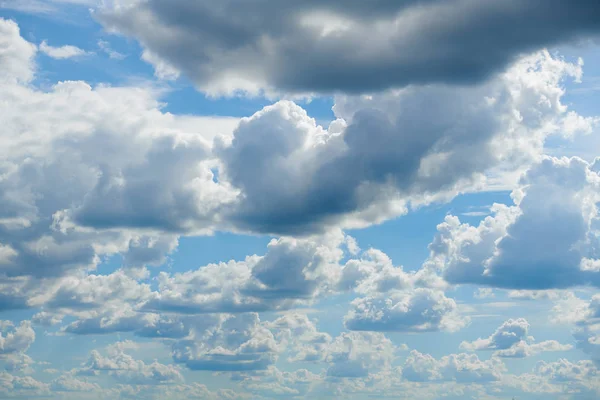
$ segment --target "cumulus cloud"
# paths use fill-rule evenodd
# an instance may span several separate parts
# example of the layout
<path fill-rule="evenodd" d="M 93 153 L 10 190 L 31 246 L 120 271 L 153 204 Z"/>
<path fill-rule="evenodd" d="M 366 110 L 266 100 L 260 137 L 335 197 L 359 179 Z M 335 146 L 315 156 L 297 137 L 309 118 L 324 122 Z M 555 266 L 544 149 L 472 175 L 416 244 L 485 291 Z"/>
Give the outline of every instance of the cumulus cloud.
<path fill-rule="evenodd" d="M 460 330 L 469 320 L 459 315 L 457 305 L 454 300 L 445 296 L 442 292 L 430 289 L 419 288 L 412 291 L 392 293 L 375 297 L 366 297 L 358 298 L 352 301 L 352 308 L 345 318 L 345 325 L 349 330 L 368 331 L 423 332 L 442 330 L 453 331 Z"/>
<path fill-rule="evenodd" d="M 0 23 L 1 100 L 5 105 L 0 113 L 4 128 L 0 134 L 0 200 L 3 206 L 0 212 L 0 261 L 2 294 L 0 308 L 24 308 L 30 306 L 41 290 L 55 285 L 55 280 L 69 273 L 93 270 L 103 256 L 121 253 L 126 268 L 160 265 L 177 245 L 177 235 L 190 229 L 197 233 L 211 231 L 210 185 L 215 189 L 216 203 L 226 202 L 228 189 L 214 182 L 210 166 L 206 164 L 213 136 L 232 129 L 237 120 L 228 118 L 178 117 L 161 111 L 157 91 L 151 88 L 97 86 L 93 88 L 83 82 L 60 82 L 45 92 L 27 83 L 33 79 L 35 46 L 23 39 L 15 22 L 2 19 Z M 174 207 L 171 211 L 155 209 L 150 211 L 154 207 Z M 189 226 L 189 217 L 196 221 Z"/>
<path fill-rule="evenodd" d="M 381 333 L 373 332 L 351 332 L 349 333 L 343 333 L 332 341 L 327 350 L 327 361 L 331 364 L 327 370 L 327 376 L 335 378 L 355 378 L 366 377 L 372 371 L 384 369 L 389 369 L 394 358 L 396 349 L 392 342 Z"/>
<path fill-rule="evenodd" d="M 326 129 L 320 126 L 300 107 L 289 101 L 280 101 L 243 120 L 231 137 L 216 142 L 215 152 L 222 161 L 222 178 L 241 191 L 232 207 L 226 207 L 224 213 L 238 228 L 271 233 L 304 234 L 320 230 L 329 225 L 360 227 L 403 214 L 410 208 L 450 198 L 461 191 L 472 190 L 484 184 L 486 174 L 503 176 L 503 171 L 514 171 L 538 156 L 548 135 L 556 132 L 567 111 L 561 100 L 562 94 L 561 81 L 568 76 L 581 77 L 581 66 L 552 57 L 548 52 L 541 52 L 519 61 L 506 72 L 482 84 L 458 88 L 441 85 L 417 86 L 370 96 L 336 96 L 334 108 L 337 119 Z"/>
<path fill-rule="evenodd" d="M 540 352 L 549 351 L 567 351 L 574 347 L 570 345 L 564 345 L 552 340 L 536 343 L 533 337 L 528 335 L 530 326 L 526 319 L 520 318 L 515 320 L 511 319 L 506 321 L 489 337 L 484 339 L 480 338 L 473 342 L 461 342 L 460 348 L 472 351 L 494 351 L 494 355 L 500 357 L 506 357 L 521 358 L 530 356 Z"/>
<path fill-rule="evenodd" d="M 271 322 L 267 323 L 267 327 L 273 332 L 282 350 L 290 353 L 289 361 L 294 362 L 299 361 L 316 362 L 324 360 L 327 356 L 327 351 L 332 341 L 332 337 L 327 333 L 318 331 L 315 321 L 309 319 L 306 314 L 294 313 L 289 313 Z"/>
<path fill-rule="evenodd" d="M 24 353 L 31 345 L 35 340 L 35 332 L 32 328 L 30 321 L 22 321 L 17 327 L 10 321 L 0 321 L 1 332 L 0 333 L 0 356 L 4 356 L 19 353 Z"/>
<path fill-rule="evenodd" d="M 237 371 L 260 370 L 266 369 L 276 361 L 278 357 L 277 343 L 271 331 L 264 326 L 256 313 L 246 313 L 239 315 L 223 318 L 219 324 L 206 331 L 195 331 L 193 338 L 180 340 L 174 343 L 172 347 L 172 353 L 174 361 L 183 364 L 192 370 L 225 371 Z"/>
<path fill-rule="evenodd" d="M 85 381 L 74 377 L 69 375 L 63 375 L 58 378 L 52 381 L 51 386 L 51 390 L 55 392 L 81 392 L 100 391 L 100 387 L 98 384 Z"/>
<path fill-rule="evenodd" d="M 558 301 L 553 309 L 553 316 L 552 318 L 555 323 L 568 323 L 574 325 L 573 334 L 577 348 L 583 352 L 598 366 L 600 366 L 600 295 L 595 295 L 588 301 L 582 300 L 572 295 L 567 298 Z"/>
<path fill-rule="evenodd" d="M 430 246 L 432 252 L 431 261 L 442 270 L 445 278 L 452 283 L 472 283 L 512 289 L 558 289 L 587 285 L 600 286 L 600 270 L 594 267 L 599 257 L 597 203 L 600 199 L 600 177 L 588 163 L 578 158 L 562 159 L 546 157 L 530 169 L 521 180 L 521 187 L 512 192 L 514 206 L 494 205 L 494 215 L 486 218 L 477 226 L 461 223 L 457 217 L 449 216 L 438 227 L 438 234 Z"/>
<path fill-rule="evenodd" d="M 407 380 L 415 382 L 442 381 L 456 381 L 464 383 L 482 383 L 495 381 L 499 380 L 505 368 L 501 361 L 493 358 L 489 360 L 483 361 L 473 354 L 453 354 L 445 356 L 438 360 L 430 355 L 413 350 L 407 358 L 402 368 L 402 377 Z"/>
<path fill-rule="evenodd" d="M 171 0 L 136 1 L 98 9 L 97 17 L 106 28 L 136 38 L 145 48 L 145 59 L 153 64 L 160 76 L 166 69 L 190 76 L 201 90 L 214 94 L 229 94 L 241 91 L 255 94 L 262 91 L 309 92 L 368 92 L 414 84 L 479 82 L 498 72 L 522 54 L 542 48 L 596 35 L 599 31 L 596 23 L 600 10 L 594 1 L 551 0 L 542 10 L 535 0 L 481 3 L 473 0 L 382 1 L 370 2 L 333 0 L 280 3 L 274 0 L 247 3 L 242 0 L 226 0 L 216 5 L 211 1 Z"/>
<path fill-rule="evenodd" d="M 192 314 L 197 313 L 261 311 L 289 307 L 295 303 L 310 300 L 334 285 L 341 268 L 339 264 L 344 254 L 342 247 L 345 236 L 340 232 L 319 237 L 302 239 L 288 238 L 273 239 L 268 245 L 266 254 L 262 256 L 249 256 L 243 261 L 207 265 L 196 270 L 170 275 L 163 272 L 158 277 L 158 291 L 152 293 L 142 308 L 146 310 L 167 311 Z"/>
<path fill-rule="evenodd" d="M 34 70 L 33 58 L 36 52 L 36 46 L 28 42 L 21 37 L 19 26 L 13 21 L 2 19 L 0 17 L 0 64 L 1 68 L 0 77 L 0 83 L 20 82 L 24 83 L 28 82 L 33 78 Z"/>
<path fill-rule="evenodd" d="M 76 375 L 89 376 L 95 376 L 100 373 L 105 372 L 121 382 L 130 384 L 143 385 L 163 384 L 183 381 L 183 377 L 176 366 L 162 364 L 156 361 L 148 364 L 140 360 L 136 360 L 125 352 L 127 346 L 118 345 L 114 346 L 108 346 L 108 356 L 103 356 L 97 350 L 92 351 L 89 358 L 80 368 L 75 371 Z"/>
<path fill-rule="evenodd" d="M 373 295 L 412 288 L 422 275 L 405 272 L 401 266 L 394 266 L 391 259 L 384 253 L 374 248 L 355 255 L 355 240 L 336 229 L 324 235 L 302 238 L 284 237 L 274 239 L 268 244 L 266 253 L 262 256 L 248 256 L 242 261 L 232 261 L 206 265 L 195 270 L 172 274 L 161 272 L 158 277 L 158 289 L 147 296 L 140 307 L 144 310 L 155 312 L 174 312 L 184 314 L 192 314 L 222 312 L 231 313 L 284 309 L 309 304 L 326 295 L 353 291 L 365 295 Z M 341 261 L 346 257 L 350 258 L 345 262 Z"/>

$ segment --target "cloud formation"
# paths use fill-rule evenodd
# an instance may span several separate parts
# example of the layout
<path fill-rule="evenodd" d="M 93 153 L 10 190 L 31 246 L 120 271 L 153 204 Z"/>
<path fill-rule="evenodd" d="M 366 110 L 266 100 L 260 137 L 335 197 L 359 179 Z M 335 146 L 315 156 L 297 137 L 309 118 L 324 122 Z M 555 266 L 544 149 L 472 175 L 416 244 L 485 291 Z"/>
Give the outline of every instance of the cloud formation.
<path fill-rule="evenodd" d="M 561 289 L 585 285 L 600 286 L 598 227 L 598 213 L 597 204 L 600 199 L 600 178 L 594 164 L 590 164 L 578 158 L 562 159 L 547 157 L 530 168 L 521 180 L 521 187 L 512 193 L 514 206 L 495 205 L 493 209 L 494 216 L 487 217 L 477 227 L 461 223 L 457 217 L 449 216 L 438 227 L 438 234 L 430 246 L 432 253 L 430 262 L 442 270 L 445 278 L 452 283 L 472 283 L 512 289 Z"/>
<path fill-rule="evenodd" d="M 280 3 L 274 0 L 264 0 L 248 3 L 242 0 L 225 0 L 216 5 L 211 1 L 171 0 L 132 1 L 98 9 L 97 17 L 107 29 L 133 37 L 145 48 L 144 59 L 154 65 L 158 76 L 175 77 L 182 74 L 193 79 L 199 89 L 212 94 L 230 94 L 239 91 L 252 93 L 269 92 L 371 92 L 414 84 L 451 83 L 470 84 L 483 81 L 503 69 L 522 54 L 547 47 L 597 35 L 600 9 L 594 1 L 551 0 L 541 9 L 537 0 L 480 2 L 472 0 L 381 1 L 371 2 L 331 0 Z"/>
<path fill-rule="evenodd" d="M 523 317 L 515 320 L 511 319 L 506 321 L 489 337 L 484 339 L 480 338 L 473 342 L 461 342 L 460 348 L 471 351 L 494 351 L 494 356 L 516 358 L 522 358 L 530 356 L 540 352 L 549 351 L 567 351 L 574 347 L 570 345 L 564 345 L 552 340 L 536 343 L 533 337 L 528 335 L 530 325 Z"/>

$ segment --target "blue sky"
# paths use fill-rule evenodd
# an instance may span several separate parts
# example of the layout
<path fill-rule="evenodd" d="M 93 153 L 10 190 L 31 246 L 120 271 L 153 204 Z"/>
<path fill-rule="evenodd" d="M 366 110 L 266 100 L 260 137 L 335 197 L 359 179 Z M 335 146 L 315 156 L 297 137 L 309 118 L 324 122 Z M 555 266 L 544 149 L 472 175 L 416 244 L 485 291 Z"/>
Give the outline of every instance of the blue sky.
<path fill-rule="evenodd" d="M 180 0 L 0 0 L 0 303 L 0 398 L 107 399 L 270 399 L 274 398 L 361 399 L 595 399 L 600 397 L 600 158 L 600 117 L 596 106 L 600 98 L 599 7 L 592 1 L 552 0 L 542 11 L 536 1 L 478 3 L 467 0 L 408 2 L 225 0 L 219 2 Z"/>

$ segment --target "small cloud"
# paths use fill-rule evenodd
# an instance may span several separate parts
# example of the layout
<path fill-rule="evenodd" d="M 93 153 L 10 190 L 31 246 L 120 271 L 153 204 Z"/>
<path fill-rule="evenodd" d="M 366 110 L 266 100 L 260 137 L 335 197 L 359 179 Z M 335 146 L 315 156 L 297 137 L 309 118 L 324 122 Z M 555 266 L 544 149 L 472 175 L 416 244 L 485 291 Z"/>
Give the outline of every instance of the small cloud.
<path fill-rule="evenodd" d="M 109 43 L 109 42 L 102 40 L 98 40 L 97 44 L 101 51 L 108 55 L 111 59 L 121 60 L 127 57 L 128 56 L 112 49 Z"/>
<path fill-rule="evenodd" d="M 69 45 L 62 46 L 58 47 L 49 46 L 46 40 L 43 40 L 39 47 L 39 50 L 46 55 L 54 59 L 67 59 L 86 56 L 93 54 L 75 46 Z"/>
<path fill-rule="evenodd" d="M 474 293 L 474 297 L 477 299 L 482 299 L 491 298 L 495 297 L 495 295 L 492 288 L 480 288 Z"/>

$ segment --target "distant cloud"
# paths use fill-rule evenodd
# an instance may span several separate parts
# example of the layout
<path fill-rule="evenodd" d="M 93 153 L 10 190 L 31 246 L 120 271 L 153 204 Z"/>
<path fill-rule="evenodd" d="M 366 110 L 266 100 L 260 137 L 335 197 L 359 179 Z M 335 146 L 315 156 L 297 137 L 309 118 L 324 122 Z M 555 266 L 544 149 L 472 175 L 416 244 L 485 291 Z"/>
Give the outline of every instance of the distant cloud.
<path fill-rule="evenodd" d="M 515 320 L 510 319 L 503 323 L 489 338 L 483 339 L 479 339 L 473 342 L 461 342 L 460 348 L 471 351 L 494 351 L 494 355 L 499 357 L 522 358 L 536 354 L 540 352 L 553 351 L 568 351 L 574 347 L 571 345 L 564 345 L 552 340 L 536 343 L 532 336 L 528 336 L 530 326 L 526 319 L 520 318 Z"/>
<path fill-rule="evenodd" d="M 121 60 L 127 57 L 127 55 L 119 52 L 111 48 L 109 41 L 99 40 L 98 39 L 97 44 L 101 51 L 108 55 L 111 59 Z"/>
<path fill-rule="evenodd" d="M 495 205 L 493 209 L 495 215 L 484 220 L 477 227 L 462 223 L 455 216 L 449 216 L 438 227 L 438 233 L 434 241 L 432 257 L 444 272 L 445 278 L 452 283 L 475 283 L 510 289 L 530 290 L 561 289 L 587 285 L 600 286 L 600 269 L 598 265 L 598 251 L 599 245 L 597 232 L 598 210 L 597 205 L 600 199 L 600 177 L 594 166 L 579 158 L 559 158 L 545 157 L 538 163 L 534 164 L 521 180 L 521 187 L 513 192 L 514 206 Z"/>
<path fill-rule="evenodd" d="M 58 47 L 54 47 L 49 45 L 46 41 L 42 41 L 39 47 L 39 50 L 46 55 L 52 58 L 57 59 L 65 59 L 76 58 L 90 55 L 91 53 L 72 45 L 66 45 Z"/>

